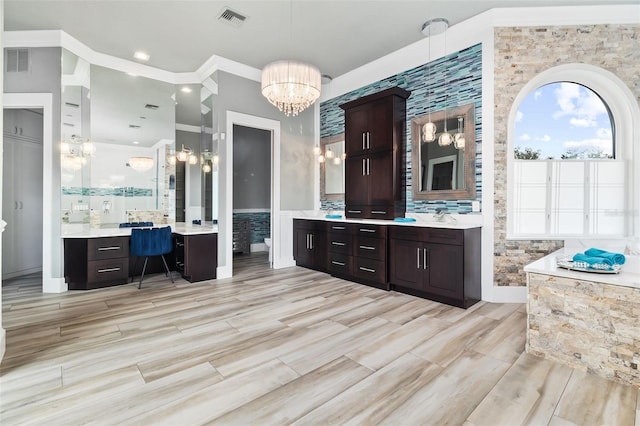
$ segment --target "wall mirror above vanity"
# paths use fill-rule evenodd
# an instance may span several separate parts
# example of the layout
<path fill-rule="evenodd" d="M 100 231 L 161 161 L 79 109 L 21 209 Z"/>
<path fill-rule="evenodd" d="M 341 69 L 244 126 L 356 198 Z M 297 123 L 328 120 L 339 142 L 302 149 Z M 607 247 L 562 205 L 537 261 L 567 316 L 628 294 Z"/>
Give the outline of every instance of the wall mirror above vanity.
<path fill-rule="evenodd" d="M 467 104 L 455 108 L 434 112 L 416 117 L 411 120 L 412 136 L 412 183 L 413 200 L 451 200 L 474 199 L 476 195 L 475 178 L 475 117 L 473 104 Z M 449 135 L 442 136 L 445 132 L 445 128 Z"/>
<path fill-rule="evenodd" d="M 62 188 L 62 224 L 89 226 L 91 228 L 117 227 L 119 223 L 130 221 L 150 221 L 164 223 L 173 220 L 173 194 L 170 188 L 171 175 L 175 174 L 166 160 L 169 152 L 174 149 L 175 131 L 175 88 L 173 84 L 138 76 L 88 63 L 67 51 L 63 50 L 61 170 Z"/>
<path fill-rule="evenodd" d="M 344 134 L 343 134 L 320 139 L 321 156 L 324 160 L 321 164 L 320 168 L 321 198 L 331 201 L 343 201 L 345 189 L 345 145 Z"/>

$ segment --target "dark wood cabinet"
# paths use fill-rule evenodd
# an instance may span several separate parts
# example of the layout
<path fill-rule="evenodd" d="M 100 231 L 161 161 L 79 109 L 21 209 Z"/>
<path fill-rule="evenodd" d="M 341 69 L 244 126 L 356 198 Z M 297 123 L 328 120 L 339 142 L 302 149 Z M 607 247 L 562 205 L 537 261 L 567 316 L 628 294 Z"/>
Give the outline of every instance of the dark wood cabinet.
<path fill-rule="evenodd" d="M 389 230 L 389 251 L 390 283 L 394 289 L 460 307 L 467 308 L 481 299 L 480 269 L 480 228 L 463 229 L 420 228 L 396 226 Z"/>
<path fill-rule="evenodd" d="M 297 265 L 306 267 L 312 269 L 323 271 L 327 270 L 326 222 L 314 220 L 294 219 L 294 258 Z"/>
<path fill-rule="evenodd" d="M 65 279 L 70 290 L 86 290 L 128 283 L 129 271 L 129 237 L 104 237 L 102 238 L 65 238 L 64 243 L 64 267 Z"/>
<path fill-rule="evenodd" d="M 206 280 L 216 279 L 217 267 L 217 234 L 198 234 L 190 235 L 174 234 L 174 250 L 176 270 L 180 272 L 183 278 L 190 282 L 196 282 Z"/>
<path fill-rule="evenodd" d="M 404 216 L 405 210 L 405 168 L 402 159 L 405 138 L 406 100 L 411 93 L 397 86 L 341 105 L 345 112 L 345 147 L 347 159 L 345 163 L 345 215 L 350 218 L 392 219 L 399 216 Z"/>

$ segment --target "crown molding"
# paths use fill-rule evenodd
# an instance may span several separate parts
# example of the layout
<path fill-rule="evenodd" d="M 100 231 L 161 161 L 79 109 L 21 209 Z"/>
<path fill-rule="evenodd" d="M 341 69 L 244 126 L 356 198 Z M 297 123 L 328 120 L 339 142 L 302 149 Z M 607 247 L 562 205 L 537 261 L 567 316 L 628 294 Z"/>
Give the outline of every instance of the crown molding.
<path fill-rule="evenodd" d="M 94 50 L 72 36 L 61 30 L 40 30 L 36 31 L 4 31 L 3 36 L 4 47 L 14 48 L 45 47 L 62 47 L 92 64 L 106 67 L 112 69 L 173 84 L 194 84 L 203 82 L 214 72 L 219 70 L 259 82 L 261 78 L 261 71 L 257 69 L 217 55 L 213 55 L 199 67 L 196 71 L 175 73 L 102 53 Z"/>

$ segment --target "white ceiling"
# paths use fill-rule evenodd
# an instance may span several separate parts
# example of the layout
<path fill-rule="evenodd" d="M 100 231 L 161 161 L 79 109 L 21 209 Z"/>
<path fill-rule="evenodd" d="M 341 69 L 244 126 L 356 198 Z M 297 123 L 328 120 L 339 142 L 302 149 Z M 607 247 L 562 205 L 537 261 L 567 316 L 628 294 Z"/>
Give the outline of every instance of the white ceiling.
<path fill-rule="evenodd" d="M 495 7 L 638 4 L 640 0 L 344 0 L 263 0 L 259 1 L 231 0 L 5 0 L 5 30 L 63 30 L 96 51 L 131 61 L 134 50 L 143 50 L 152 56 L 148 65 L 172 72 L 196 71 L 211 55 L 218 55 L 259 69 L 277 59 L 297 59 L 313 63 L 325 74 L 336 77 L 378 58 L 421 39 L 421 26 L 426 20 L 437 17 L 447 18 L 453 25 Z M 216 18 L 226 6 L 248 17 L 242 26 L 237 28 Z"/>

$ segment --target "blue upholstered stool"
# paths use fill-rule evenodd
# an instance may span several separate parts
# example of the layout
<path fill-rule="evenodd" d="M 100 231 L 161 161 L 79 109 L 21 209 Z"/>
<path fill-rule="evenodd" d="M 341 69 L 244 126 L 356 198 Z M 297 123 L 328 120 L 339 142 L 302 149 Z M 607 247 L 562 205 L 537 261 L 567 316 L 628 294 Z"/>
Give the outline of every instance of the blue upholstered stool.
<path fill-rule="evenodd" d="M 161 256 L 166 273 L 170 277 L 172 282 L 174 282 L 173 278 L 170 272 L 164 256 L 172 251 L 172 235 L 171 226 L 160 228 L 145 228 L 141 229 L 135 228 L 131 229 L 130 250 L 131 255 L 139 257 L 145 257 L 142 273 L 139 284 L 140 289 L 145 272 L 149 256 Z M 137 264 L 138 258 L 132 271 L 132 282 Z"/>

